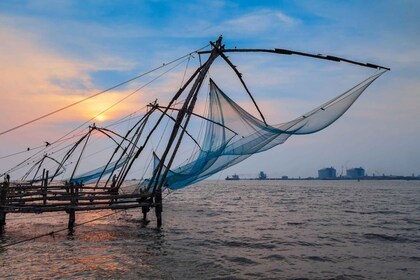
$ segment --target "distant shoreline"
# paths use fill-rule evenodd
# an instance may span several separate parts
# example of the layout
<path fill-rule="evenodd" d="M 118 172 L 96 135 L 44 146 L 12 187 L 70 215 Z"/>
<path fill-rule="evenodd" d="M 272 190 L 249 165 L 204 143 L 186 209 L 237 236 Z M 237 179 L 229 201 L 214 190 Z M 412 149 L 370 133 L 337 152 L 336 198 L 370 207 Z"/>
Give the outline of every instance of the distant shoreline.
<path fill-rule="evenodd" d="M 264 181 L 271 180 L 280 180 L 284 181 L 293 180 L 307 180 L 328 181 L 334 181 L 345 180 L 347 181 L 352 180 L 354 181 L 359 180 L 357 181 L 364 180 L 404 180 L 408 181 L 413 180 L 420 180 L 420 177 L 406 176 L 363 176 L 365 177 L 353 178 L 340 177 L 332 178 L 328 178 L 322 179 L 313 177 L 299 178 L 268 178 L 264 179 L 254 178 L 241 178 L 235 179 L 229 178 L 225 178 L 225 180 L 229 181 L 250 180 Z"/>

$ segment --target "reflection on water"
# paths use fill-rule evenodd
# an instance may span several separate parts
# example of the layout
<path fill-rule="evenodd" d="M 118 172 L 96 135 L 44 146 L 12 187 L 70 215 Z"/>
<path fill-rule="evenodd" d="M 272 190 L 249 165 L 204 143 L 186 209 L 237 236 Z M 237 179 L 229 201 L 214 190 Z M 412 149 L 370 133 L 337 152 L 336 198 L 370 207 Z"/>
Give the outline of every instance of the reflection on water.
<path fill-rule="evenodd" d="M 19 279 L 60 278 L 100 279 L 105 278 L 122 279 L 274 279 L 417 279 L 418 271 L 420 231 L 420 182 L 388 181 L 227 181 L 213 182 L 209 181 L 171 194 L 164 202 L 164 224 L 161 230 L 156 230 L 154 217 L 150 214 L 151 222 L 147 227 L 141 223 L 141 209 L 125 211 L 75 228 L 73 232 L 63 231 L 25 243 L 0 249 L 0 278 Z M 66 228 L 68 219 L 66 213 L 43 214 L 9 214 L 5 233 L 0 236 L 0 245 L 5 245 L 41 234 Z M 77 213 L 76 223 L 82 223 L 113 212 L 105 210 L 96 212 Z"/>

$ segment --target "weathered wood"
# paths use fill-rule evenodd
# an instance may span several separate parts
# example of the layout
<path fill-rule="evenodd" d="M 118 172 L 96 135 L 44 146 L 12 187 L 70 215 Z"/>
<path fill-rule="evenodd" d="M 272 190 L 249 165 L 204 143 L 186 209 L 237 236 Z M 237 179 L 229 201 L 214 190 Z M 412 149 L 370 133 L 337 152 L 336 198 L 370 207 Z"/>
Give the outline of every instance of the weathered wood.
<path fill-rule="evenodd" d="M 152 197 L 152 194 L 148 193 L 117 194 L 113 194 L 109 192 L 82 192 L 78 191 L 78 198 L 83 200 L 83 199 L 87 200 L 94 199 L 116 199 L 137 198 L 148 198 Z M 43 199 L 41 191 L 36 193 L 17 194 L 8 196 L 8 201 L 37 201 Z M 47 192 L 48 197 L 46 198 L 49 200 L 69 200 L 71 196 L 71 193 L 61 192 Z M 27 196 L 29 198 L 22 198 Z"/>
<path fill-rule="evenodd" d="M 157 227 L 160 228 L 162 224 L 162 213 L 163 209 L 162 204 L 162 193 L 161 188 L 157 188 L 155 192 L 155 210 L 157 221 Z"/>
<path fill-rule="evenodd" d="M 48 176 L 49 172 L 48 169 L 45 173 L 45 176 L 43 184 L 44 185 L 42 190 L 43 200 L 43 204 L 46 205 L 47 201 L 47 192 L 48 180 Z M 45 169 L 44 170 L 45 172 Z"/>
<path fill-rule="evenodd" d="M 35 213 L 54 212 L 58 212 L 69 211 L 70 207 L 69 205 L 65 206 L 44 206 L 41 205 L 37 206 L 27 206 L 23 207 L 17 206 L 18 207 L 12 206 L 8 206 L 4 209 L 9 213 Z M 134 203 L 130 204 L 112 204 L 93 206 L 76 206 L 70 209 L 77 211 L 82 211 L 109 210 L 128 209 L 146 207 L 154 207 L 156 203 Z"/>
<path fill-rule="evenodd" d="M 200 71 L 186 98 L 182 107 L 178 112 L 175 124 L 174 125 L 165 150 L 162 155 L 158 164 L 154 171 L 149 183 L 148 188 L 149 189 L 153 182 L 153 193 L 157 189 L 161 189 L 166 183 L 166 177 L 171 167 L 182 141 L 184 135 L 189 123 L 190 118 L 196 103 L 198 93 L 202 85 L 204 79 L 211 65 L 220 54 L 223 47 L 221 44 L 222 37 L 221 35 L 215 43 L 209 42 L 212 44 L 213 48 L 212 52 Z M 179 129 L 185 118 L 184 127 L 185 129 L 178 134 Z M 169 160 L 165 165 L 166 157 L 169 156 Z M 169 155 L 170 151 L 173 154 Z M 179 137 L 175 142 L 177 136 Z M 171 104 L 167 105 L 171 107 Z"/>
<path fill-rule="evenodd" d="M 14 203 L 8 203 L 6 208 L 7 210 L 9 206 L 25 208 L 26 206 L 27 208 L 34 207 L 43 208 L 52 207 L 65 206 L 69 206 L 69 203 L 63 202 L 59 203 L 61 202 L 52 203 L 50 202 L 46 205 L 45 205 L 41 203 L 34 203 L 30 204 L 28 203 L 24 204 Z M 93 205 L 105 205 L 118 204 L 139 203 L 137 199 L 134 200 L 132 199 L 128 200 L 122 200 L 114 201 L 110 200 L 90 201 L 81 202 L 79 201 L 77 205 L 81 206 L 86 205 L 92 206 Z M 147 200 L 143 202 L 147 203 Z"/>
<path fill-rule="evenodd" d="M 16 190 L 10 189 L 9 187 L 9 192 L 7 196 L 8 197 L 8 201 L 12 201 L 18 199 L 19 201 L 23 201 L 27 198 L 30 202 L 32 198 L 36 200 L 43 199 L 43 197 L 44 193 L 42 191 L 32 192 L 21 192 L 16 193 Z M 61 197 L 70 196 L 70 194 L 62 191 L 60 192 L 50 191 L 46 191 L 47 199 L 49 200 L 55 197 L 59 196 Z M 98 195 L 106 196 L 111 194 L 108 191 L 106 192 L 81 192 L 79 189 L 79 196 L 100 196 Z"/>
<path fill-rule="evenodd" d="M 9 188 L 13 188 L 25 190 L 29 190 L 33 189 L 35 190 L 39 190 L 42 185 L 33 185 L 17 183 L 11 183 Z M 80 189 L 85 189 L 104 190 L 108 190 L 111 188 L 109 187 L 95 187 L 83 185 L 83 186 L 80 187 Z M 48 190 L 57 189 L 61 190 L 65 190 L 66 189 L 66 185 L 53 185 L 49 184 L 47 187 Z"/>
<path fill-rule="evenodd" d="M 3 185 L 2 183 L 0 186 L 0 231 L 3 231 L 4 227 L 4 226 L 6 223 L 6 211 L 5 211 L 7 196 L 8 189 L 10 182 L 10 176 L 8 175 L 6 175 L 4 179 Z"/>
<path fill-rule="evenodd" d="M 75 208 L 77 205 L 77 193 L 78 189 L 76 189 L 73 183 L 70 183 L 70 195 L 71 193 L 70 201 L 70 205 L 68 209 L 69 217 L 68 228 L 71 229 L 74 227 L 75 219 Z"/>
<path fill-rule="evenodd" d="M 386 70 L 390 70 L 390 68 L 382 66 L 369 63 L 363 63 L 343 58 L 334 56 L 318 54 L 313 54 L 295 51 L 291 50 L 281 49 L 276 48 L 274 49 L 223 49 L 223 53 L 230 52 L 263 52 L 279 54 L 286 55 L 297 55 L 314 58 L 333 61 L 338 62 L 345 62 L 353 64 L 370 68 L 382 69 Z M 204 54 L 209 53 L 212 51 L 199 51 L 198 54 Z"/>
<path fill-rule="evenodd" d="M 142 206 L 143 221 L 147 221 L 147 213 L 149 212 L 150 208 L 149 206 Z"/>
<path fill-rule="evenodd" d="M 147 210 L 156 205 L 153 199 L 153 194 L 148 192 L 125 194 L 118 194 L 118 191 L 112 192 L 110 188 L 94 187 L 70 183 L 66 185 L 48 185 L 48 171 L 45 171 L 40 185 L 36 186 L 18 182 L 10 183 L 10 177 L 5 178 L 5 182 L 1 184 L 0 193 L 3 197 L 0 200 L 0 208 L 2 220 L 2 229 L 4 224 L 6 213 L 31 213 L 58 212 L 67 212 L 69 216 L 68 221 L 68 227 L 70 230 L 75 226 L 76 218 L 76 212 L 81 211 L 114 210 L 140 208 Z"/>

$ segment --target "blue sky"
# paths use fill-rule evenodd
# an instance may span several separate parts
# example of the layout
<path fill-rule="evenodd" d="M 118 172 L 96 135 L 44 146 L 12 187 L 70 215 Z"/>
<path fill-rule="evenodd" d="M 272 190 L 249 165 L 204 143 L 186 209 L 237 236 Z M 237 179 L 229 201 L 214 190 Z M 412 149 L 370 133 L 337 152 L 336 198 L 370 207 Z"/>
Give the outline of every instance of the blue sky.
<path fill-rule="evenodd" d="M 393 70 L 376 81 L 341 119 L 325 130 L 313 135 L 292 138 L 271 152 L 256 155 L 219 176 L 235 173 L 245 176 L 253 176 L 263 169 L 271 176 L 315 176 L 317 169 L 327 166 L 335 166 L 340 173 L 342 168 L 364 166 L 369 173 L 412 175 L 420 175 L 420 151 L 418 141 L 420 137 L 420 67 L 420 30 L 420 3 L 416 1 L 52 1 L 1 1 L 0 6 L 0 60 L 2 65 L 0 81 L 0 101 L 4 107 L 3 118 L 0 124 L 3 130 L 119 82 L 204 46 L 222 34 L 227 47 L 261 48 L 281 48 L 340 56 L 390 67 Z M 243 72 L 257 100 L 272 123 L 284 122 L 305 112 L 354 85 L 373 72 L 368 69 L 295 57 L 275 57 L 256 55 L 248 57 L 230 55 L 232 59 Z M 22 150 L 28 139 L 22 137 L 30 130 L 24 130 L 2 138 L 1 155 Z M 34 146 L 55 135 L 50 129 L 30 138 Z M 47 119 L 37 125 L 38 131 L 58 125 Z M 63 115 L 62 123 L 73 125 L 81 121 Z M 162 81 L 165 87 L 179 80 L 180 74 Z M 235 83 L 227 80 L 224 89 L 234 91 Z M 120 110 L 134 110 L 133 102 Z M 246 98 L 238 96 L 238 100 L 246 103 Z M 10 162 L 0 162 L 2 169 Z M 165 90 L 157 86 L 153 89 Z"/>

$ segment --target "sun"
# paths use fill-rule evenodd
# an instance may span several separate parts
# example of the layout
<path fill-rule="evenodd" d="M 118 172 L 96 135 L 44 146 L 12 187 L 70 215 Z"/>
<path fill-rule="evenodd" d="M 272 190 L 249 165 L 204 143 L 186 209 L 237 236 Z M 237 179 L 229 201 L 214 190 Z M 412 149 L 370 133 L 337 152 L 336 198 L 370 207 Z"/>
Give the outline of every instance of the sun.
<path fill-rule="evenodd" d="M 99 122 L 103 122 L 107 119 L 105 115 L 101 114 L 97 116 L 96 115 L 95 120 Z"/>

